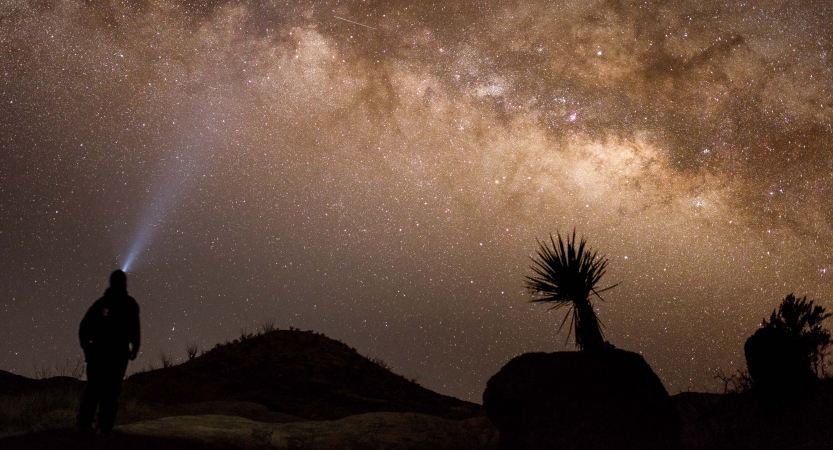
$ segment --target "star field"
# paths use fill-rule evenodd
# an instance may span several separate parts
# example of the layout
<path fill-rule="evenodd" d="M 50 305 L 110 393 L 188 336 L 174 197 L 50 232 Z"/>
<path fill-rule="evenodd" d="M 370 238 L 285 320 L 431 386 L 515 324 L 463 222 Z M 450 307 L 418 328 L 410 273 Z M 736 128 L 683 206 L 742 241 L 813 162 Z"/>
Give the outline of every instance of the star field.
<path fill-rule="evenodd" d="M 833 244 L 833 71 L 833 6 L 823 2 L 752 2 L 504 1 L 478 2 L 326 1 L 312 2 L 152 0 L 11 2 L 0 3 L 0 217 L 0 369 L 31 376 L 34 368 L 78 357 L 77 326 L 87 307 L 103 293 L 109 272 L 130 262 L 127 288 L 142 310 L 143 349 L 129 372 L 157 362 L 162 351 L 184 360 L 187 342 L 209 348 L 273 317 L 280 328 L 312 329 L 341 340 L 438 392 L 478 402 L 488 378 L 517 353 L 565 349 L 566 331 L 556 334 L 562 316 L 531 304 L 522 284 L 538 239 L 574 228 L 611 261 L 602 285 L 622 283 L 596 304 L 608 341 L 643 355 L 669 390 L 715 390 L 714 372 L 744 368 L 743 342 L 786 294 L 806 295 L 832 308 Z"/>

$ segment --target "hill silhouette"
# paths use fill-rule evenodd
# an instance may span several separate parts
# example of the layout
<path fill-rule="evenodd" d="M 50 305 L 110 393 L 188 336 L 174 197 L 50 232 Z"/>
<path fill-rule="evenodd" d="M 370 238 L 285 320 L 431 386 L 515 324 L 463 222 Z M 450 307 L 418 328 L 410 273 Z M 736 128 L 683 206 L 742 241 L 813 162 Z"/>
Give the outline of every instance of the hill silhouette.
<path fill-rule="evenodd" d="M 277 330 L 217 346 L 204 354 L 182 364 L 132 375 L 126 379 L 114 439 L 93 441 L 70 432 L 84 382 L 67 376 L 38 380 L 0 371 L 0 407 L 16 411 L 5 417 L 37 416 L 35 422 L 2 423 L 8 437 L 0 438 L 0 449 L 62 448 L 155 448 L 160 450 L 187 448 L 239 448 L 268 439 L 274 448 L 333 448 L 389 448 L 440 449 L 497 449 L 497 432 L 478 405 L 432 392 L 370 360 L 343 343 L 311 331 Z M 833 430 L 828 425 L 833 419 L 833 379 L 822 380 L 818 395 L 782 409 L 760 402 L 752 392 L 736 394 L 681 393 L 670 397 L 681 419 L 684 449 L 693 450 L 732 448 L 833 448 Z"/>
<path fill-rule="evenodd" d="M 80 391 L 85 383 L 75 378 L 64 376 L 57 376 L 44 379 L 33 379 L 23 376 L 0 370 L 0 396 L 14 396 L 34 392 L 53 389 L 72 389 Z"/>
<path fill-rule="evenodd" d="M 239 401 L 256 403 L 266 406 L 269 410 L 311 420 L 332 420 L 369 412 L 415 412 L 451 419 L 466 419 L 484 414 L 481 406 L 431 391 L 371 361 L 343 343 L 311 331 L 275 330 L 218 346 L 204 354 L 182 364 L 133 375 L 124 382 L 124 397 L 150 403 L 175 404 L 220 401 Z"/>
<path fill-rule="evenodd" d="M 392 441 L 416 449 L 489 448 L 497 433 L 485 416 L 481 406 L 431 391 L 390 371 L 384 363 L 371 361 L 343 343 L 313 332 L 292 329 L 271 331 L 226 343 L 181 364 L 134 374 L 124 382 L 114 439 L 94 440 L 72 432 L 78 399 L 86 382 L 68 377 L 33 379 L 0 371 L 0 408 L 9 409 L 9 414 L 0 415 L 0 448 L 156 448 L 160 449 L 268 447 L 272 441 L 309 448 L 389 448 Z"/>

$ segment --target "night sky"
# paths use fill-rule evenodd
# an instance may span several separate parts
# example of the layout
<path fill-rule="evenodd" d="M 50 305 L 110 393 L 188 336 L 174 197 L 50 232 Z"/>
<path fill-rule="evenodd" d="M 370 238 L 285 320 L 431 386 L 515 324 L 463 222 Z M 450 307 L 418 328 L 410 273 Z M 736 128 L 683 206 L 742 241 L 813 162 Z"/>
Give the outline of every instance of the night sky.
<path fill-rule="evenodd" d="M 833 265 L 833 5 L 826 1 L 703 2 L 699 1 L 429 2 L 381 1 L 249 2 L 152 0 L 2 0 L 0 10 L 0 369 L 33 377 L 35 367 L 78 358 L 77 326 L 88 306 L 104 292 L 110 271 L 128 265 L 128 289 L 141 305 L 143 348 L 128 372 L 159 363 L 160 351 L 184 360 L 187 342 L 209 348 L 273 318 L 278 326 L 316 330 L 387 362 L 395 371 L 441 393 L 479 402 L 487 379 L 511 358 L 523 352 L 573 349 L 557 331 L 563 315 L 532 303 L 522 284 L 540 237 L 575 229 L 610 260 L 602 286 L 622 282 L 596 305 L 610 343 L 643 354 L 670 391 L 718 389 L 712 375 L 744 368 L 743 343 L 786 294 L 805 295 L 831 307 Z"/>

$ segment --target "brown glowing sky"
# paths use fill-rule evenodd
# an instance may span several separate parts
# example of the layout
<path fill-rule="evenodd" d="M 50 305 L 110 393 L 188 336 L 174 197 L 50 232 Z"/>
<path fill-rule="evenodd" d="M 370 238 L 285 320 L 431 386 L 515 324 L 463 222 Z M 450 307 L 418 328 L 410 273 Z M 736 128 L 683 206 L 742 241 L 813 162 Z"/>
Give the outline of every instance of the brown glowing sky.
<path fill-rule="evenodd" d="M 833 184 L 833 5 L 820 1 L 723 3 L 692 1 L 444 2 L 364 1 L 295 2 L 10 0 L 0 3 L 0 175 L 0 368 L 31 376 L 35 365 L 54 364 L 80 355 L 75 332 L 85 310 L 104 290 L 108 273 L 124 264 L 133 246 L 140 248 L 129 271 L 129 290 L 142 306 L 144 351 L 131 371 L 157 361 L 161 350 L 183 359 L 188 341 L 208 348 L 272 317 L 281 328 L 315 329 L 388 362 L 395 370 L 438 392 L 478 401 L 488 378 L 512 357 L 522 352 L 563 350 L 567 332 L 555 333 L 562 316 L 531 304 L 522 284 L 538 237 L 575 228 L 611 259 L 604 283 L 623 282 L 597 305 L 610 342 L 643 354 L 670 391 L 714 389 L 713 372 L 743 368 L 742 343 L 785 294 L 807 295 L 831 307 Z"/>

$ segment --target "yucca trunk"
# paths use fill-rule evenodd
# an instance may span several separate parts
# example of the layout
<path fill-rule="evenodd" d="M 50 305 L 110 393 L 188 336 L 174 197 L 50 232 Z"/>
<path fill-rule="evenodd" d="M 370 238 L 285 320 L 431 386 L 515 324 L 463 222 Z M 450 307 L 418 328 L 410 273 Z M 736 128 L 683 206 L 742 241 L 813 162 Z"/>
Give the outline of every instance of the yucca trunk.
<path fill-rule="evenodd" d="M 587 351 L 592 351 L 604 349 L 604 341 L 597 317 L 592 305 L 588 299 L 575 302 L 575 325 L 576 343 L 580 350 Z"/>

